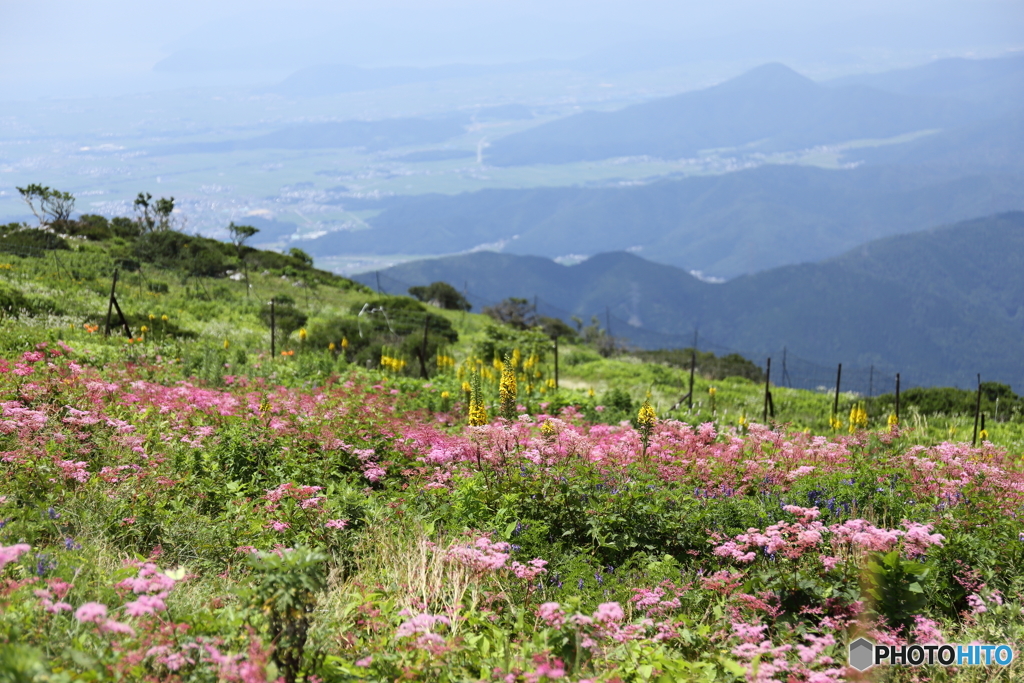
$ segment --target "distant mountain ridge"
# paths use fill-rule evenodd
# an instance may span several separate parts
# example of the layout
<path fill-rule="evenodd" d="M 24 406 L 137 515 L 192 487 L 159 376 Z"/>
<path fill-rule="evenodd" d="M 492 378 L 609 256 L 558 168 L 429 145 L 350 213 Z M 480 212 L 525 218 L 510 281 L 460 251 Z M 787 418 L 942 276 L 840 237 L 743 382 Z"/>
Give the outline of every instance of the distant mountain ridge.
<path fill-rule="evenodd" d="M 492 302 L 512 295 L 528 298 L 538 295 L 554 305 L 585 318 L 606 311 L 648 329 L 678 335 L 690 335 L 696 327 L 715 342 L 751 353 L 765 353 L 786 346 L 794 353 L 816 361 L 895 367 L 914 383 L 970 385 L 975 373 L 1019 387 L 1024 385 L 1024 212 L 1011 212 L 870 242 L 841 256 L 818 263 L 781 267 L 716 285 L 703 282 L 681 269 L 650 262 L 628 253 L 601 254 L 573 267 L 562 266 L 543 258 L 483 252 L 408 263 L 387 269 L 380 274 L 414 286 L 444 279 Z M 373 273 L 353 278 L 372 286 L 376 279 Z M 629 336 L 629 329 L 612 333 Z"/>
<path fill-rule="evenodd" d="M 937 60 L 927 64 L 911 68 L 892 70 L 879 73 L 853 75 L 827 81 L 824 85 L 835 86 L 862 85 L 905 95 L 948 98 L 983 106 L 995 115 L 1004 114 L 1024 107 L 1024 55 L 1016 54 L 998 58 L 980 59 L 953 58 Z"/>
<path fill-rule="evenodd" d="M 945 128 L 977 121 L 987 115 L 977 107 L 953 100 L 897 94 L 862 85 L 822 86 L 781 64 L 767 64 L 713 87 L 626 107 L 614 112 L 583 112 L 498 139 L 484 152 L 488 164 L 499 166 L 576 162 L 645 155 L 668 159 L 691 157 L 703 150 L 742 147 L 761 152 L 791 150 L 855 140 L 885 138 L 928 129 Z"/>

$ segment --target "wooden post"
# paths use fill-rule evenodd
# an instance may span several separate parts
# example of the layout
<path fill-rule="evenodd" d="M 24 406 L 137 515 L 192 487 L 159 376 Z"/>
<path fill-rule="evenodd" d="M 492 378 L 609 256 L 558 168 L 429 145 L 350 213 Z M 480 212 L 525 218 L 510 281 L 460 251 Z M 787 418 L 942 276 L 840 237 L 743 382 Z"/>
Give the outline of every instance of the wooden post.
<path fill-rule="evenodd" d="M 896 422 L 898 426 L 900 419 L 900 373 L 896 373 L 895 398 L 895 410 Z"/>
<path fill-rule="evenodd" d="M 271 328 L 271 353 L 272 359 L 276 358 L 276 328 L 275 305 L 274 299 L 270 299 Z"/>
<path fill-rule="evenodd" d="M 423 379 L 427 379 L 428 375 L 426 365 L 426 358 L 428 338 L 429 322 L 429 313 L 426 313 L 424 320 L 424 328 L 423 339 L 420 354 L 421 375 Z"/>
<path fill-rule="evenodd" d="M 693 374 L 697 368 L 697 349 L 694 347 L 690 353 L 690 391 L 687 395 L 689 398 L 689 409 L 692 414 L 693 410 Z"/>
<path fill-rule="evenodd" d="M 115 292 L 118 276 L 118 270 L 115 268 L 113 276 L 111 291 L 108 302 L 108 309 L 106 319 L 105 332 L 105 336 L 109 336 L 110 332 L 111 318 L 113 310 Z"/>
<path fill-rule="evenodd" d="M 555 389 L 557 390 L 559 387 L 559 355 L 558 338 L 557 334 L 554 338 L 554 369 Z"/>
<path fill-rule="evenodd" d="M 980 415 L 981 397 L 981 389 L 980 372 L 977 376 L 977 394 L 974 427 L 972 439 L 972 447 L 976 447 L 978 435 Z"/>
<path fill-rule="evenodd" d="M 771 360 L 769 356 L 766 363 L 766 375 L 764 401 L 763 418 L 763 423 L 767 425 L 769 407 L 770 393 L 770 380 Z"/>
<path fill-rule="evenodd" d="M 833 412 L 833 417 L 838 418 L 838 406 L 840 390 L 841 372 L 842 364 L 838 363 L 836 386 L 834 399 Z"/>
<path fill-rule="evenodd" d="M 125 331 L 126 336 L 130 339 L 132 338 L 132 334 L 128 323 L 115 297 L 111 300 L 120 319 L 122 325 Z"/>

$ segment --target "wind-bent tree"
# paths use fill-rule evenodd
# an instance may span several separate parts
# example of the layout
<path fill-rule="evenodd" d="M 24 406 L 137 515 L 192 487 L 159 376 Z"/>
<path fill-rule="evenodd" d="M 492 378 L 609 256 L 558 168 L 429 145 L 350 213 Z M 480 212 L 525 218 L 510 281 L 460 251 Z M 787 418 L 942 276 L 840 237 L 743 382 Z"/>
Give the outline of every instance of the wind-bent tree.
<path fill-rule="evenodd" d="M 245 277 L 246 289 L 247 298 L 248 297 L 250 288 L 247 264 L 242 251 L 245 241 L 252 237 L 260 231 L 256 228 L 248 225 L 237 225 L 231 222 L 228 227 L 232 243 L 235 245 L 238 258 L 243 267 Z"/>
<path fill-rule="evenodd" d="M 137 215 L 137 221 L 143 233 L 169 230 L 171 226 L 171 216 L 174 210 L 174 198 L 160 198 L 154 202 L 151 194 L 140 192 L 132 205 Z"/>
<path fill-rule="evenodd" d="M 52 189 L 38 184 L 31 184 L 26 187 L 16 187 L 20 194 L 42 226 L 64 223 L 68 221 L 74 208 L 75 198 L 71 193 Z"/>

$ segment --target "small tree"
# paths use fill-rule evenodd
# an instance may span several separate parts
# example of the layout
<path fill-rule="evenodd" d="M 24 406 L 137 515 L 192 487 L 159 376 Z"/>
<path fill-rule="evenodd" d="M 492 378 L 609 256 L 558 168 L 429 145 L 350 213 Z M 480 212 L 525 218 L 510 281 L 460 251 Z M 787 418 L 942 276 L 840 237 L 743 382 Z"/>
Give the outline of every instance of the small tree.
<path fill-rule="evenodd" d="M 314 258 L 300 248 L 291 248 L 288 253 L 288 255 L 302 262 L 307 266 L 312 267 L 314 263 Z"/>
<path fill-rule="evenodd" d="M 526 299 L 510 297 L 491 307 L 484 307 L 483 313 L 502 323 L 521 330 L 533 327 L 536 323 L 536 313 L 534 307 Z"/>
<path fill-rule="evenodd" d="M 250 288 L 247 264 L 242 252 L 244 242 L 259 232 L 256 227 L 245 225 L 237 225 L 231 222 L 228 227 L 232 243 L 235 245 L 238 258 L 243 267 L 246 285 L 246 292 L 248 298 Z"/>
<path fill-rule="evenodd" d="M 154 232 L 158 230 L 163 231 L 171 229 L 171 216 L 174 210 L 174 198 L 160 198 L 154 202 L 151 194 L 140 192 L 133 203 L 134 210 L 136 211 L 138 224 L 142 233 Z"/>
<path fill-rule="evenodd" d="M 16 187 L 20 194 L 40 223 L 40 226 L 64 223 L 69 220 L 75 204 L 75 197 L 70 193 L 52 189 L 38 184 L 31 184 L 26 187 Z"/>
<path fill-rule="evenodd" d="M 428 286 L 415 286 L 408 289 L 409 294 L 420 301 L 429 303 L 443 309 L 449 310 L 470 311 L 471 305 L 461 293 L 448 283 L 441 281 L 437 281 Z"/>

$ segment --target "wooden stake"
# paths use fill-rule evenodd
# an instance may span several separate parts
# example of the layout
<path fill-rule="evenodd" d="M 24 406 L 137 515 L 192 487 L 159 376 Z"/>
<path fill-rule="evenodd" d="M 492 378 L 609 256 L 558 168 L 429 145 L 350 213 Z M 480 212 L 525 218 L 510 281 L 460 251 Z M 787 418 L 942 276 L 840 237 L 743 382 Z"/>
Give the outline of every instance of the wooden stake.
<path fill-rule="evenodd" d="M 426 365 L 426 356 L 428 339 L 429 321 L 429 313 L 425 315 L 424 322 L 424 328 L 423 339 L 420 354 L 421 375 L 423 379 L 427 379 L 428 377 Z"/>
<path fill-rule="evenodd" d="M 113 276 L 111 291 L 108 302 L 108 308 L 105 327 L 105 337 L 110 335 L 111 318 L 113 310 L 115 291 L 118 278 L 118 270 L 115 268 Z"/>
<path fill-rule="evenodd" d="M 769 357 L 766 363 L 766 370 L 765 393 L 764 398 L 763 423 L 767 425 L 770 396 L 770 382 L 771 358 Z"/>
<path fill-rule="evenodd" d="M 275 305 L 274 299 L 270 299 L 271 326 L 271 351 L 272 359 L 276 358 L 276 328 Z"/>
<path fill-rule="evenodd" d="M 696 348 L 693 348 L 691 355 L 691 363 L 689 379 L 688 408 L 692 413 L 693 405 L 694 379 L 696 360 Z"/>
<path fill-rule="evenodd" d="M 974 427 L 972 439 L 972 447 L 976 446 L 978 436 L 980 415 L 981 397 L 981 389 L 980 372 L 977 376 L 977 394 Z"/>
<path fill-rule="evenodd" d="M 557 334 L 554 338 L 554 369 L 555 389 L 557 390 L 559 387 L 559 355 L 558 338 Z"/>
<path fill-rule="evenodd" d="M 125 316 L 120 308 L 118 303 L 116 297 L 113 297 L 112 300 L 113 305 L 120 319 L 122 325 L 128 338 L 131 339 L 132 335 L 130 328 Z"/>
<path fill-rule="evenodd" d="M 841 372 L 842 364 L 838 363 L 836 386 L 834 399 L 833 412 L 833 417 L 838 418 L 838 406 L 840 390 Z"/>
<path fill-rule="evenodd" d="M 896 422 L 898 426 L 900 419 L 900 373 L 896 373 L 895 398 L 895 410 Z"/>

